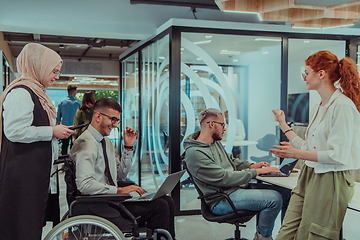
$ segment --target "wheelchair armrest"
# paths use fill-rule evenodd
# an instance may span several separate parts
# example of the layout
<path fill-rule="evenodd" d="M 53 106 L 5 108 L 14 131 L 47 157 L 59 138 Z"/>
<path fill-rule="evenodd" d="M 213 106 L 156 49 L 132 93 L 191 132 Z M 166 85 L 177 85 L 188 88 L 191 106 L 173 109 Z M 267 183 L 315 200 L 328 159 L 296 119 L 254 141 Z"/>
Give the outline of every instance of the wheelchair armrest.
<path fill-rule="evenodd" d="M 79 202 L 96 202 L 113 201 L 118 201 L 120 202 L 133 197 L 129 194 L 102 194 L 100 195 L 81 195 L 76 197 L 75 199 Z"/>
<path fill-rule="evenodd" d="M 136 185 L 136 183 L 130 180 L 127 180 L 123 181 L 118 181 L 118 183 L 117 181 L 118 187 L 124 187 L 132 185 Z"/>
<path fill-rule="evenodd" d="M 67 155 L 62 155 L 58 156 L 58 159 L 54 160 L 54 161 L 53 165 L 60 164 L 65 162 L 66 161 L 64 160 L 69 158 L 69 154 L 65 154 Z"/>

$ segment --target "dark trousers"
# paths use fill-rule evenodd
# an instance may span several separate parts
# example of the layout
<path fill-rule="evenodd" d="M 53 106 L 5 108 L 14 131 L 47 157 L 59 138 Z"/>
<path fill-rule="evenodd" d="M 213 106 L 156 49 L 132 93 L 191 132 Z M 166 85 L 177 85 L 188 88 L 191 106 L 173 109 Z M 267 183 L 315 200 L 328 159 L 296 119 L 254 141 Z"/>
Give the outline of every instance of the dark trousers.
<path fill-rule="evenodd" d="M 71 137 L 71 136 L 68 138 L 60 140 L 62 141 L 62 146 L 61 155 L 64 155 L 68 154 L 68 148 L 70 141 L 71 141 L 70 149 L 72 147 L 73 143 L 72 144 Z"/>
<path fill-rule="evenodd" d="M 175 209 L 175 205 L 173 199 L 169 196 L 164 196 L 153 201 L 145 202 L 123 202 L 123 205 L 133 214 L 135 218 L 141 216 L 139 220 L 139 225 L 142 226 L 146 224 L 148 228 L 153 229 L 163 229 L 167 230 L 171 234 L 174 239 L 175 235 L 175 229 L 174 225 Z"/>
<path fill-rule="evenodd" d="M 59 198 L 59 194 L 50 194 L 49 192 L 49 194 L 46 211 L 45 216 L 45 221 L 51 221 L 52 223 L 53 221 L 53 227 L 59 223 L 60 221 L 60 215 Z M 45 226 L 46 222 L 44 224 Z"/>

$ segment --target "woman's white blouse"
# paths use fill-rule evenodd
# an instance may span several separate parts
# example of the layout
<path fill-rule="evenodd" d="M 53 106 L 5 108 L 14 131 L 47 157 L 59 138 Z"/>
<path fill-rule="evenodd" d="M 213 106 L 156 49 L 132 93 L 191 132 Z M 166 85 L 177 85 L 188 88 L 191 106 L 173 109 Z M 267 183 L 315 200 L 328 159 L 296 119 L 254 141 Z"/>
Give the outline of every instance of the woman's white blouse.
<path fill-rule="evenodd" d="M 15 142 L 26 143 L 30 143 L 38 141 L 52 141 L 52 161 L 58 158 L 58 139 L 52 137 L 53 135 L 52 126 L 45 126 L 41 127 L 31 126 L 33 120 L 33 116 L 34 104 L 28 91 L 22 88 L 16 88 L 8 93 L 4 101 L 3 106 L 3 120 L 4 134 L 10 141 Z M 56 193 L 56 178 L 51 178 L 50 183 L 51 193 Z M 51 173 L 56 170 L 58 166 L 53 166 Z M 56 119 L 54 119 L 53 124 L 56 124 Z"/>
<path fill-rule="evenodd" d="M 298 137 L 294 138 L 291 143 L 295 148 L 310 151 L 317 151 L 318 162 L 305 161 L 306 165 L 315 169 L 315 173 L 323 173 L 333 171 L 342 171 L 360 168 L 360 115 L 353 102 L 338 89 L 334 93 L 327 104 L 323 106 L 316 105 L 312 111 L 309 124 L 305 134 L 305 141 Z"/>

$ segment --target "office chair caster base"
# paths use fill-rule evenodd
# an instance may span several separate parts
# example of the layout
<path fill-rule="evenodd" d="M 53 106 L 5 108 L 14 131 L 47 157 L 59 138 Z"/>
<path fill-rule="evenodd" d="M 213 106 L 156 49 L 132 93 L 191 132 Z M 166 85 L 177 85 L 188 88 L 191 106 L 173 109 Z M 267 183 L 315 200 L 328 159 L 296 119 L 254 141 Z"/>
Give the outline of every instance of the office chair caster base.
<path fill-rule="evenodd" d="M 246 238 L 242 238 L 240 237 L 241 238 L 236 238 L 232 237 L 233 238 L 224 239 L 227 240 L 250 240 Z"/>

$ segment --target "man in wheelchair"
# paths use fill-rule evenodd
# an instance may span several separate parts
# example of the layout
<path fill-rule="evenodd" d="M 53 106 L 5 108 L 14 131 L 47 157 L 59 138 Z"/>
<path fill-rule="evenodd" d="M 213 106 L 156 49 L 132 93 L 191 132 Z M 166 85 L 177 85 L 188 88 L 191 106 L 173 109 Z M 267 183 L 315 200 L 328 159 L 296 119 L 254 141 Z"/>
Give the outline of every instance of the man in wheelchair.
<path fill-rule="evenodd" d="M 113 128 L 117 127 L 122 109 L 120 105 L 114 100 L 107 98 L 101 98 L 94 104 L 92 121 L 88 128 L 75 142 L 70 153 L 70 158 L 76 163 L 76 185 L 81 194 L 87 195 L 104 194 L 121 194 L 135 192 L 141 195 L 145 192 L 141 187 L 134 185 L 119 187 L 117 181 L 125 180 L 132 164 L 133 148 L 137 135 L 136 131 L 127 127 L 123 134 L 124 142 L 124 150 L 120 161 L 116 158 L 114 148 L 108 136 Z M 122 202 L 122 204 L 136 219 L 140 226 L 146 225 L 148 229 L 165 229 L 175 238 L 174 220 L 175 208 L 173 200 L 170 196 L 164 196 L 153 201 L 145 202 Z M 123 230 L 115 218 L 109 220 Z"/>

